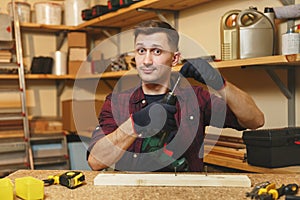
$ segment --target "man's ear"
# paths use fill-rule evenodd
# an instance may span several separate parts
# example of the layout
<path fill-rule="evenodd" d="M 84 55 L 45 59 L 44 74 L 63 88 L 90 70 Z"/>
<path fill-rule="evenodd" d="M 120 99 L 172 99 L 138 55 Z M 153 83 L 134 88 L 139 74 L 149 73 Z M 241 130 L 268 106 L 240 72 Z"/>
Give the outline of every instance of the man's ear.
<path fill-rule="evenodd" d="M 179 62 L 180 60 L 180 56 L 181 56 L 180 52 L 175 52 L 173 56 L 172 63 L 172 67 L 176 66 Z"/>

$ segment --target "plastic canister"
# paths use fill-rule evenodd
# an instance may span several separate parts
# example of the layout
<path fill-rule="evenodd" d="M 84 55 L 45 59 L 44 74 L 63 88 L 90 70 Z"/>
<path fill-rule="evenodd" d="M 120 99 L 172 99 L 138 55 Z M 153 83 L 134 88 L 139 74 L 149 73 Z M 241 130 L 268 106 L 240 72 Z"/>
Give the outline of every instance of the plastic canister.
<path fill-rule="evenodd" d="M 62 17 L 62 7 L 61 5 L 57 3 L 47 2 L 38 2 L 34 4 L 34 5 L 36 16 L 36 21 L 38 24 L 57 25 L 61 25 Z"/>
<path fill-rule="evenodd" d="M 25 176 L 27 177 L 16 178 L 15 181 L 15 185 L 16 195 L 22 199 L 44 199 L 44 183 L 43 181 L 30 176 Z"/>
<path fill-rule="evenodd" d="M 57 52 L 52 53 L 51 57 L 52 56 L 54 60 L 54 65 L 52 70 L 52 74 L 59 75 L 65 75 L 67 72 L 67 53 L 65 52 L 59 51 L 55 51 Z"/>
<path fill-rule="evenodd" d="M 30 22 L 31 12 L 31 7 L 29 3 L 25 2 L 19 2 L 15 1 L 16 9 L 19 19 L 19 20 L 21 23 L 26 22 Z M 12 4 L 10 1 L 7 5 L 7 10 L 12 19 L 13 19 L 13 15 Z"/>
<path fill-rule="evenodd" d="M 221 34 L 221 59 L 224 60 L 228 60 L 237 59 L 237 52 L 238 48 L 237 47 L 238 43 L 237 32 L 236 25 L 237 27 L 237 22 L 236 22 L 238 14 L 242 11 L 240 10 L 230 10 L 223 15 L 221 19 L 220 30 Z"/>
<path fill-rule="evenodd" d="M 282 35 L 282 53 L 283 55 L 296 54 L 300 53 L 300 34 L 293 31 L 292 27 L 288 32 Z"/>
<path fill-rule="evenodd" d="M 13 200 L 14 198 L 13 188 L 13 184 L 11 180 L 9 178 L 5 177 L 6 178 L 1 178 L 0 181 L 0 195 L 1 199 L 9 200 Z"/>
<path fill-rule="evenodd" d="M 265 56 L 270 56 L 274 54 L 274 28 L 270 19 L 262 13 L 255 9 L 251 8 L 242 11 L 238 16 L 237 23 L 238 33 L 239 37 L 238 41 L 239 43 L 238 48 L 239 46 L 239 58 L 243 59 L 244 58 L 249 58 Z"/>
<path fill-rule="evenodd" d="M 84 22 L 82 19 L 81 15 L 81 11 L 88 8 L 89 6 L 88 0 L 65 0 L 64 5 L 64 21 L 65 25 L 70 26 L 76 26 Z"/>

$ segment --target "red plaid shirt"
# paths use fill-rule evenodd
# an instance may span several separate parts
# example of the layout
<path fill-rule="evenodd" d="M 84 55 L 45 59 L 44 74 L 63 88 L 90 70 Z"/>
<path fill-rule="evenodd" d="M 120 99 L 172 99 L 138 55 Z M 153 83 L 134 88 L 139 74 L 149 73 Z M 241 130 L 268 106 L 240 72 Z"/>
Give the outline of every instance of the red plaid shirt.
<path fill-rule="evenodd" d="M 206 90 L 199 86 L 195 86 L 190 89 L 177 89 L 175 93 L 178 99 L 177 106 L 177 112 L 175 115 L 179 129 L 174 139 L 169 145 L 167 149 L 173 151 L 175 160 L 181 156 L 185 157 L 189 165 L 189 170 L 193 172 L 203 171 L 203 149 L 202 145 L 204 138 L 205 127 L 209 125 L 226 128 L 227 127 L 239 130 L 245 129 L 240 126 L 235 116 L 226 104 L 223 99 L 211 94 Z M 117 127 L 129 118 L 130 114 L 138 111 L 148 105 L 141 87 L 126 91 L 108 95 L 99 116 L 99 125 L 93 133 L 88 152 L 90 151 L 98 140 L 117 129 Z M 143 138 L 137 138 L 133 144 L 129 147 L 123 156 L 116 164 L 115 169 L 125 171 L 164 171 L 164 169 L 155 169 L 151 168 L 154 161 L 147 158 L 144 154 L 140 154 L 143 140 Z"/>

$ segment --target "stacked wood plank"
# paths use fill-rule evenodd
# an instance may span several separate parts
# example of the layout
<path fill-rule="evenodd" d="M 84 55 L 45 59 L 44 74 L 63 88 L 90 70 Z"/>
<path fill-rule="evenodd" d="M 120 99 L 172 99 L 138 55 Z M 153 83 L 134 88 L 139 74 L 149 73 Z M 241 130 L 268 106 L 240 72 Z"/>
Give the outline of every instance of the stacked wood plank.
<path fill-rule="evenodd" d="M 205 152 L 204 162 L 215 165 L 221 166 L 227 168 L 235 168 L 241 170 L 247 170 L 242 168 L 245 168 L 243 167 L 233 167 L 233 163 L 238 163 L 237 166 L 240 164 L 247 164 L 246 159 L 246 146 L 243 141 L 241 137 L 242 136 L 230 136 L 219 134 L 213 134 L 208 133 L 205 138 L 204 142 L 205 146 L 205 149 L 204 154 Z"/>
<path fill-rule="evenodd" d="M 0 62 L 8 63 L 11 62 L 12 56 L 12 52 L 11 54 L 10 50 L 0 50 Z"/>
<path fill-rule="evenodd" d="M 10 138 L 23 137 L 24 133 L 23 127 L 23 123 L 22 120 L 17 120 L 11 121 L 11 120 L 9 121 L 0 121 L 0 139 Z"/>

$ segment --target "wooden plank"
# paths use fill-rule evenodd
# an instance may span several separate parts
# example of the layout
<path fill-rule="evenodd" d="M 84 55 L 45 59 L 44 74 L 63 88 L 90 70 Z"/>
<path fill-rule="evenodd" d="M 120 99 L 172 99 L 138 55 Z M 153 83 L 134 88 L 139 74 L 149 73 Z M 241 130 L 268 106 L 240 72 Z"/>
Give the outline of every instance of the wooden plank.
<path fill-rule="evenodd" d="M 222 135 L 206 134 L 205 137 L 205 139 L 217 140 L 219 141 L 230 142 L 244 144 L 244 142 L 242 138 L 241 137 L 237 137 Z"/>
<path fill-rule="evenodd" d="M 0 139 L 13 138 L 20 138 L 24 137 L 24 131 L 23 129 L 21 130 L 12 130 L 0 131 Z"/>
<path fill-rule="evenodd" d="M 245 144 L 230 142 L 218 141 L 207 139 L 205 138 L 204 142 L 206 143 L 204 144 L 213 145 L 228 147 L 239 149 L 245 149 L 246 147 L 246 145 Z"/>
<path fill-rule="evenodd" d="M 264 57 L 252 58 L 237 60 L 214 62 L 213 66 L 217 68 L 228 68 L 246 66 L 265 65 L 263 66 L 274 65 L 282 65 L 284 66 L 289 65 L 293 66 L 294 65 L 299 65 L 300 59 L 300 53 L 295 55 L 290 55 L 294 58 L 288 60 L 287 58 L 288 56 L 281 55 Z M 69 79 L 73 80 L 74 79 L 84 79 L 107 78 L 119 78 L 125 75 L 137 75 L 136 70 L 127 71 L 129 70 L 125 70 L 123 71 L 111 72 L 107 72 L 100 74 L 92 74 L 88 75 L 88 74 L 78 76 L 74 75 L 63 75 L 57 76 L 59 75 L 43 74 L 26 74 L 25 77 L 27 79 Z M 19 77 L 15 74 L 0 74 L 0 79 L 16 79 Z M 179 65 L 172 68 L 172 71 L 177 72 L 181 69 L 182 65 Z"/>
<path fill-rule="evenodd" d="M 245 160 L 246 149 L 239 150 L 239 149 L 225 147 L 215 146 L 210 146 L 206 145 L 205 148 L 205 153 L 213 154 L 227 157 L 232 158 L 238 159 L 241 160 Z"/>
<path fill-rule="evenodd" d="M 288 56 L 282 55 L 268 56 L 262 57 L 250 58 L 244 59 L 232 60 L 217 62 L 212 63 L 212 65 L 216 68 L 225 68 L 242 66 L 246 66 L 265 65 L 272 65 L 276 64 L 281 65 L 279 64 L 291 65 L 291 66 L 295 65 L 299 65 L 300 55 L 300 54 L 296 54 L 294 55 L 286 55 Z"/>
<path fill-rule="evenodd" d="M 44 74 L 25 74 L 25 79 L 38 79 L 36 80 L 45 79 L 54 79 L 52 80 L 61 79 L 74 79 L 74 75 L 60 75 Z M 16 74 L 0 74 L 0 79 L 13 79 L 17 80 L 18 79 L 18 75 Z"/>
<path fill-rule="evenodd" d="M 198 1 L 192 0 L 171 0 L 173 1 L 165 0 L 161 0 L 158 2 L 154 3 L 150 5 L 150 7 L 156 9 L 160 9 L 162 8 L 168 10 L 176 10 L 178 11 L 193 7 L 204 3 L 212 1 L 213 0 L 196 0 Z"/>
<path fill-rule="evenodd" d="M 145 0 L 133 4 L 127 7 L 118 9 L 118 10 L 110 12 L 106 14 L 90 20 L 83 23 L 77 26 L 78 29 L 87 28 L 85 27 L 92 26 L 115 27 L 127 27 L 145 20 L 155 18 L 157 15 L 153 12 L 140 12 L 136 10 L 139 8 L 164 9 L 169 10 L 174 10 L 178 11 L 192 7 L 209 1 L 211 0 L 199 0 L 195 1 L 191 0 L 172 0 L 172 3 L 168 0 Z"/>
<path fill-rule="evenodd" d="M 130 173 L 126 174 L 116 173 L 99 173 L 94 180 L 94 185 L 102 185 L 109 186 L 107 185 L 116 186 L 214 186 L 237 187 L 251 187 L 251 182 L 247 175 L 214 175 L 194 174 L 178 173 L 177 175 L 169 173 Z"/>

